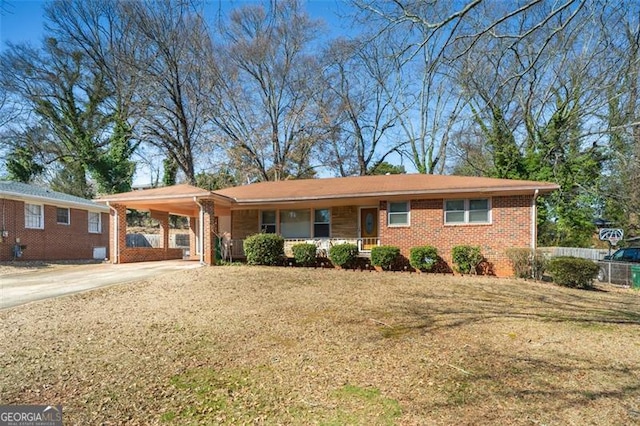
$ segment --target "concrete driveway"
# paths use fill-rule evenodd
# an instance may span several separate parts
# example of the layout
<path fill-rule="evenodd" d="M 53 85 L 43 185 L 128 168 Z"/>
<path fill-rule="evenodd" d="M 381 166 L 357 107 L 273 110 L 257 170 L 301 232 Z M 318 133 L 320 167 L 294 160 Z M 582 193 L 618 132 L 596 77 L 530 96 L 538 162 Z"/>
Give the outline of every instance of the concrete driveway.
<path fill-rule="evenodd" d="M 202 266 L 196 261 L 172 260 L 170 261 L 147 262 L 124 264 L 102 264 L 74 265 L 58 269 L 46 270 L 0 275 L 0 309 L 12 307 L 35 301 L 82 292 L 101 287 L 146 279 L 168 272 L 178 270 L 196 268 Z"/>

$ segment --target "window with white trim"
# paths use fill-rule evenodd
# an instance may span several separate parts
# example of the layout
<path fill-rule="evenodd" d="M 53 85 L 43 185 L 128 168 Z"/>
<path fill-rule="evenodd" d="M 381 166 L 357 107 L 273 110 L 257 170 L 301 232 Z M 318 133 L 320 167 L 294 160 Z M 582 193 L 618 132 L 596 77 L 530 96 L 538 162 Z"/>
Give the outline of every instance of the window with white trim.
<path fill-rule="evenodd" d="M 88 232 L 91 233 L 102 233 L 101 218 L 101 213 L 97 212 L 88 212 Z"/>
<path fill-rule="evenodd" d="M 44 210 L 42 205 L 25 203 L 25 228 L 34 229 L 44 229 Z"/>
<path fill-rule="evenodd" d="M 68 225 L 70 224 L 70 210 L 69 208 L 65 208 L 57 207 L 56 212 L 57 224 Z"/>
<path fill-rule="evenodd" d="M 410 206 L 409 202 L 388 202 L 388 226 L 410 226 Z"/>
<path fill-rule="evenodd" d="M 331 214 L 329 209 L 315 209 L 314 212 L 314 225 L 313 236 L 316 238 L 326 238 L 330 237 L 330 220 Z"/>
<path fill-rule="evenodd" d="M 485 224 L 490 223 L 490 208 L 491 210 L 489 199 L 464 199 L 460 200 L 445 200 L 444 215 L 445 224 Z"/>
<path fill-rule="evenodd" d="M 276 211 L 274 210 L 261 211 L 261 222 L 260 226 L 261 232 L 265 233 L 274 234 L 276 233 Z"/>

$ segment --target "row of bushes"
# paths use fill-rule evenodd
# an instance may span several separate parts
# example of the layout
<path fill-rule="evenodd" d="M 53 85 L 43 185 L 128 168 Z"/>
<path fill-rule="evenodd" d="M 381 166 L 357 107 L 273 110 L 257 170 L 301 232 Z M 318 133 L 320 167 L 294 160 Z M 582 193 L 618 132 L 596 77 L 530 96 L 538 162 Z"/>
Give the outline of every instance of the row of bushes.
<path fill-rule="evenodd" d="M 558 257 L 548 260 L 541 251 L 533 251 L 528 248 L 513 248 L 505 252 L 513 265 L 513 269 L 515 277 L 541 279 L 547 271 L 556 283 L 563 286 L 581 288 L 590 288 L 598 272 L 598 265 L 589 260 L 572 257 Z M 246 239 L 243 244 L 248 264 L 273 265 L 281 264 L 284 255 L 284 238 L 273 234 L 257 234 Z M 475 273 L 484 258 L 479 247 L 475 246 L 461 245 L 452 248 L 452 259 L 457 271 L 464 274 Z M 429 272 L 434 270 L 441 260 L 435 247 L 431 246 L 421 246 L 410 249 L 409 263 L 414 269 Z M 358 256 L 358 247 L 354 244 L 345 243 L 332 246 L 328 252 L 329 259 L 334 265 L 345 268 L 355 267 Z M 400 248 L 393 246 L 376 246 L 371 249 L 371 264 L 386 269 L 392 269 L 400 257 Z M 292 246 L 293 255 L 297 264 L 305 266 L 315 265 L 317 261 L 317 248 L 315 244 L 303 243 Z"/>
<path fill-rule="evenodd" d="M 267 265 L 275 265 L 280 264 L 284 256 L 284 239 L 280 236 L 273 234 L 257 234 L 247 238 L 244 243 L 244 250 L 248 264 Z M 484 260 L 479 247 L 469 246 L 455 246 L 452 251 L 452 258 L 458 272 L 466 274 L 475 272 L 479 264 Z M 433 271 L 441 260 L 435 247 L 431 246 L 421 246 L 410 249 L 409 264 L 418 271 Z M 334 245 L 330 249 L 328 255 L 329 259 L 334 265 L 345 268 L 354 267 L 359 253 L 357 245 L 348 243 Z M 398 247 L 386 245 L 373 247 L 371 251 L 371 264 L 387 270 L 392 269 L 396 266 L 400 258 L 400 251 Z M 316 244 L 303 243 L 292 246 L 293 256 L 297 264 L 304 266 L 311 266 L 317 263 Z"/>

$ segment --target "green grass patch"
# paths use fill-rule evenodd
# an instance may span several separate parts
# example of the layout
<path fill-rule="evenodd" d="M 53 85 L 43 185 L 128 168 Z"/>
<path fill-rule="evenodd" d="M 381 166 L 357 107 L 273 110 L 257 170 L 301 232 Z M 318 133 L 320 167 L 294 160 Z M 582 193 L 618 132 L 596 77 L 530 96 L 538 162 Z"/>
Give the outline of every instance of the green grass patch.
<path fill-rule="evenodd" d="M 472 386 L 469 381 L 456 381 L 448 384 L 447 389 L 448 403 L 455 406 L 461 406 L 467 404 L 473 399 Z"/>
<path fill-rule="evenodd" d="M 387 338 L 399 338 L 407 334 L 411 331 L 410 327 L 399 325 L 401 326 L 383 326 L 379 328 L 382 337 Z"/>
<path fill-rule="evenodd" d="M 220 371 L 209 368 L 200 368 L 190 370 L 171 378 L 170 382 L 178 392 L 177 407 L 172 407 L 161 417 L 161 421 L 179 424 L 209 422 L 213 424 L 234 424 L 250 422 L 262 413 L 269 411 L 269 406 L 273 404 L 274 393 L 261 389 L 251 378 L 251 371 L 242 370 Z"/>
<path fill-rule="evenodd" d="M 323 425 L 359 425 L 364 424 L 391 425 L 395 424 L 395 420 L 402 414 L 402 410 L 397 400 L 385 397 L 378 388 L 365 388 L 350 384 L 346 384 L 335 392 L 333 396 L 337 400 L 338 408 L 333 417 L 326 421 L 321 423 Z"/>
<path fill-rule="evenodd" d="M 402 412 L 399 403 L 395 400 L 384 396 L 378 388 L 365 388 L 348 384 L 326 396 L 328 403 L 309 404 L 292 396 L 293 391 L 265 387 L 259 378 L 260 371 L 239 370 L 221 371 L 209 368 L 199 368 L 190 370 L 171 378 L 170 383 L 178 391 L 174 400 L 175 406 L 167 407 L 160 419 L 163 423 L 174 424 L 247 424 L 254 423 L 256 419 L 282 419 L 285 423 L 302 424 L 313 422 L 324 425 L 358 425 L 362 424 L 393 425 Z"/>

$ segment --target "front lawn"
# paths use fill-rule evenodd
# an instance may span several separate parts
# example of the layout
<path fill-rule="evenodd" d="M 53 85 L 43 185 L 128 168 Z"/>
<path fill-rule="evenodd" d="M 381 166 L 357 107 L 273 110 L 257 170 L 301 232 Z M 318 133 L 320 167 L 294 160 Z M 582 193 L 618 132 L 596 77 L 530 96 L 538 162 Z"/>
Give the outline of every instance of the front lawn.
<path fill-rule="evenodd" d="M 0 342 L 0 404 L 63 404 L 65 424 L 113 424 L 146 425 L 222 424 L 421 425 L 427 424 L 616 425 L 640 423 L 640 292 L 606 287 L 599 291 L 572 290 L 545 283 L 475 277 L 458 277 L 424 274 L 360 272 L 295 268 L 228 266 L 179 271 L 148 282 L 132 283 L 1 311 L 2 335 Z"/>

